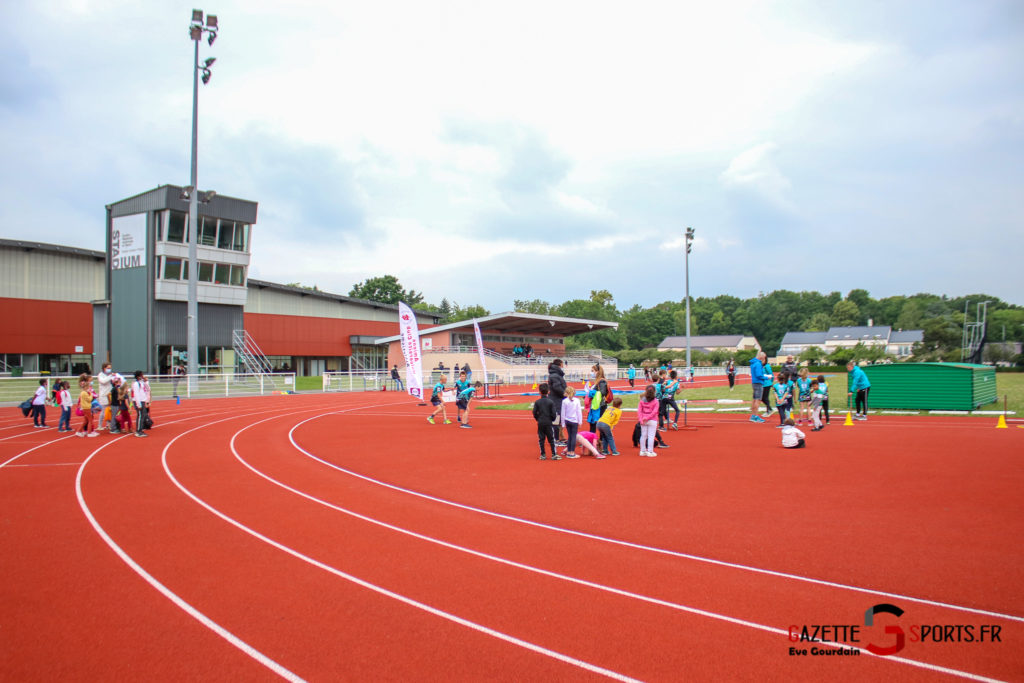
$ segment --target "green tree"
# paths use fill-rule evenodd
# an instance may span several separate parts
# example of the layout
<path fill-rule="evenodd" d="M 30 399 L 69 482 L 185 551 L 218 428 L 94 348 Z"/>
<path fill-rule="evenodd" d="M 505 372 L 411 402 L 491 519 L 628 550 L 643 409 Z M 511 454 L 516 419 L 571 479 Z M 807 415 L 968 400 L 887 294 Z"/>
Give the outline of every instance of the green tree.
<path fill-rule="evenodd" d="M 453 303 L 451 312 L 446 322 L 455 322 L 483 317 L 490 315 L 490 311 L 479 305 L 473 305 L 463 308 L 457 303 Z"/>
<path fill-rule="evenodd" d="M 815 346 L 811 346 L 806 350 L 799 354 L 799 361 L 806 361 L 812 364 L 816 364 L 826 357 L 826 353 L 821 347 Z"/>
<path fill-rule="evenodd" d="M 861 317 L 860 310 L 855 302 L 848 300 L 843 300 L 836 303 L 833 307 L 831 318 L 832 324 L 836 326 L 855 326 L 860 324 Z"/>
<path fill-rule="evenodd" d="M 380 277 L 369 278 L 353 286 L 348 295 L 349 297 L 390 304 L 396 304 L 401 301 L 411 306 L 424 302 L 422 293 L 411 290 L 405 290 L 400 284 L 397 278 L 392 275 L 385 275 Z"/>
<path fill-rule="evenodd" d="M 824 312 L 817 312 L 808 318 L 802 325 L 802 331 L 812 332 L 817 331 L 827 331 L 831 326 L 831 318 L 829 314 Z"/>
<path fill-rule="evenodd" d="M 865 311 L 869 308 L 873 301 L 867 291 L 863 289 L 852 289 L 847 295 L 846 300 L 852 302 L 857 305 L 859 311 Z"/>
<path fill-rule="evenodd" d="M 548 302 L 538 299 L 532 300 L 514 300 L 514 311 L 524 313 L 543 315 L 549 315 L 552 311 L 552 306 Z"/>

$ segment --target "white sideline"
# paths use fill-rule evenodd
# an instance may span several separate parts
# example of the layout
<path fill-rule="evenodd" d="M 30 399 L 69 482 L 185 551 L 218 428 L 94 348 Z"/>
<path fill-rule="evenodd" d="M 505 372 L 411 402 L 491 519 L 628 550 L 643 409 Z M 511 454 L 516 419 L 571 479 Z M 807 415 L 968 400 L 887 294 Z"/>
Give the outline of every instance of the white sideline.
<path fill-rule="evenodd" d="M 87 519 L 97 533 L 118 556 L 134 571 L 148 583 L 182 610 L 234 646 L 286 680 L 298 682 L 305 680 L 268 657 L 215 622 L 183 599 L 150 574 L 129 556 L 106 532 L 93 515 L 84 498 L 81 485 L 83 472 L 94 456 L 116 441 L 111 439 L 92 452 L 79 468 L 76 478 L 76 495 L 80 506 Z M 211 422 L 206 422 L 196 429 L 232 419 L 265 413 L 270 411 L 260 411 L 246 415 L 237 415 Z M 208 415 L 195 415 L 185 419 L 196 418 L 208 419 Z"/>
<path fill-rule="evenodd" d="M 596 535 L 495 512 L 452 501 L 384 482 L 342 467 L 318 457 L 297 444 L 293 436 L 294 430 L 306 422 L 347 411 L 335 411 L 308 418 L 295 425 L 289 433 L 289 438 L 293 446 L 308 457 L 338 471 L 380 486 L 449 506 L 544 529 L 622 546 L 690 560 L 804 582 L 890 598 L 894 598 L 953 610 L 995 617 L 1024 623 L 1024 617 L 957 605 L 896 593 L 866 588 L 714 559 Z"/>
<path fill-rule="evenodd" d="M 330 566 L 270 538 L 247 526 L 213 507 L 198 497 L 176 479 L 170 469 L 167 458 L 168 451 L 175 441 L 189 433 L 203 428 L 209 425 L 202 425 L 175 436 L 164 448 L 162 455 L 162 462 L 165 473 L 176 487 L 198 504 L 219 518 L 263 542 L 309 564 L 362 587 L 431 614 L 512 644 L 592 672 L 617 680 L 639 683 L 637 680 L 614 671 L 597 666 L 495 630 L 386 589 Z M 337 413 L 350 412 L 359 408 L 334 412 Z"/>

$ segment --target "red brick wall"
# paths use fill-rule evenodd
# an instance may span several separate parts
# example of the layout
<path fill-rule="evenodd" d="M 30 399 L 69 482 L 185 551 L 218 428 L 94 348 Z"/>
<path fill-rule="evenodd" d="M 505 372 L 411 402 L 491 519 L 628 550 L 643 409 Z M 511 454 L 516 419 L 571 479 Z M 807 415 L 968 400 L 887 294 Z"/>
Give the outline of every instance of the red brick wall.
<path fill-rule="evenodd" d="M 56 354 L 93 353 L 93 318 L 92 305 L 88 303 L 0 298 L 0 353 Z M 81 346 L 83 351 L 76 352 L 75 348 Z"/>

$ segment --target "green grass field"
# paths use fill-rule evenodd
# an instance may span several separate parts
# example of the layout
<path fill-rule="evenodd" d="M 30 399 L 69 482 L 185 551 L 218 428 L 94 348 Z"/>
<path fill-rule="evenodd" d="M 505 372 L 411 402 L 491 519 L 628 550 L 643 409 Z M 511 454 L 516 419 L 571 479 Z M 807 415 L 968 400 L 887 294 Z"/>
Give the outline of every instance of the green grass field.
<path fill-rule="evenodd" d="M 998 401 L 980 407 L 979 410 L 1002 410 L 1004 394 L 1007 398 L 1007 411 L 1014 411 L 1017 416 L 1024 416 L 1024 373 L 996 373 Z M 685 389 L 677 395 L 677 399 L 695 400 L 700 399 L 742 399 L 748 406 L 751 392 L 748 384 L 737 386 L 731 393 L 728 387 Z M 845 373 L 825 376 L 829 386 L 831 409 L 835 411 L 845 410 L 846 400 L 847 377 Z M 499 405 L 478 405 L 477 409 L 502 410 L 520 410 L 529 409 L 534 399 L 527 402 Z M 639 394 L 622 394 L 623 408 L 636 408 L 639 401 Z M 919 414 L 927 414 L 926 410 Z"/>

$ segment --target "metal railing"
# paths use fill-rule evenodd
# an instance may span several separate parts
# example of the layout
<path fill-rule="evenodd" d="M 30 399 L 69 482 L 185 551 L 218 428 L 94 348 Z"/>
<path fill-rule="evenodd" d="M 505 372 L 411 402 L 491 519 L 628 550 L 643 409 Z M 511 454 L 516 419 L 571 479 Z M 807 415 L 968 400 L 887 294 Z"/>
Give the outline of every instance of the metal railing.
<path fill-rule="evenodd" d="M 260 396 L 295 389 L 296 377 L 294 373 L 286 374 L 279 373 L 273 376 L 277 383 L 270 382 L 271 375 L 224 373 L 218 374 L 182 375 L 148 375 L 152 401 L 193 398 Z M 0 405 L 16 405 L 33 396 L 39 385 L 40 377 L 23 377 L 19 378 L 0 378 Z M 76 401 L 79 393 L 78 376 L 46 376 L 47 399 L 56 380 L 69 381 L 72 398 Z M 131 375 L 125 375 L 125 381 L 130 384 L 135 380 Z M 93 389 L 99 389 L 94 380 Z"/>

